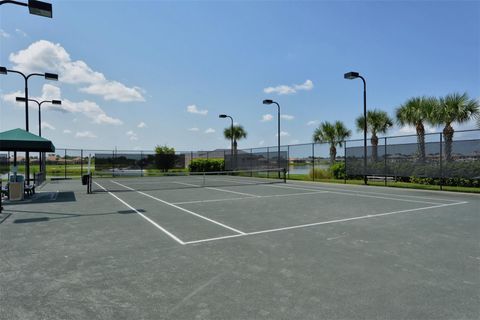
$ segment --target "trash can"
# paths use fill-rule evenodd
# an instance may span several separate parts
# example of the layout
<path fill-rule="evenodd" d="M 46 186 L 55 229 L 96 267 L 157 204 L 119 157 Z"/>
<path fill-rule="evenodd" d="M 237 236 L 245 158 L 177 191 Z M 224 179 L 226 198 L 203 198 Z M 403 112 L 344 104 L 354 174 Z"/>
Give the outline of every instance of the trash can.
<path fill-rule="evenodd" d="M 24 176 L 20 175 L 11 175 L 8 188 L 9 192 L 9 199 L 13 201 L 18 200 L 23 200 L 24 196 Z"/>
<path fill-rule="evenodd" d="M 82 185 L 88 185 L 89 183 L 90 175 L 86 174 L 87 175 L 83 175 L 82 178 Z"/>

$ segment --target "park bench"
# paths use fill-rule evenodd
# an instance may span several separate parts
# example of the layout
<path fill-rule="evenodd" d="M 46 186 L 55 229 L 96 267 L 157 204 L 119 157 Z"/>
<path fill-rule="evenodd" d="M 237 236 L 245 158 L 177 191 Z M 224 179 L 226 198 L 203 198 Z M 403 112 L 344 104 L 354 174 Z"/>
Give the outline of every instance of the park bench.
<path fill-rule="evenodd" d="M 392 176 L 382 176 L 370 175 L 368 176 L 367 177 L 368 181 L 381 181 L 394 182 L 395 180 L 396 179 Z"/>

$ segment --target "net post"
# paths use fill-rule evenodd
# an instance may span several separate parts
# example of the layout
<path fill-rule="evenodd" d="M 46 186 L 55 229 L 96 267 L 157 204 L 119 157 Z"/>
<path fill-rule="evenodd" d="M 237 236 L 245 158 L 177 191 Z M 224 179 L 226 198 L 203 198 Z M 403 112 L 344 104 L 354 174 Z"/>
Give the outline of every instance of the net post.
<path fill-rule="evenodd" d="M 284 183 L 288 182 L 286 180 L 288 179 L 286 179 L 287 177 L 286 172 L 287 172 L 286 168 L 282 168 L 283 176 L 283 183 Z"/>

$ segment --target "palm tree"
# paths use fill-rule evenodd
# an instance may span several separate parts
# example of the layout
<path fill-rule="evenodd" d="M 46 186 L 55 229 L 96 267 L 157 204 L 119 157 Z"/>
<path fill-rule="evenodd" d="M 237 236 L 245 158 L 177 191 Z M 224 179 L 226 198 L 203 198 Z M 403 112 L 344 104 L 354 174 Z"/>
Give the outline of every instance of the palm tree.
<path fill-rule="evenodd" d="M 313 141 L 321 143 L 330 143 L 330 162 L 332 165 L 335 163 L 336 155 L 336 145 L 342 147 L 343 143 L 347 138 L 351 136 L 351 131 L 346 128 L 344 124 L 340 121 L 336 121 L 335 123 L 326 122 L 322 122 L 317 129 L 315 129 L 313 136 Z"/>
<path fill-rule="evenodd" d="M 478 101 L 474 99 L 470 99 L 466 92 L 462 94 L 458 93 L 449 94 L 439 99 L 437 108 L 435 110 L 434 114 L 435 122 L 438 124 L 444 124 L 443 135 L 445 142 L 445 155 L 446 161 L 451 161 L 452 146 L 453 140 L 454 130 L 451 123 L 463 123 L 467 122 L 475 117 L 479 117 L 480 113 L 480 105 Z"/>
<path fill-rule="evenodd" d="M 424 124 L 428 123 L 432 124 L 435 122 L 433 118 L 433 111 L 437 104 L 437 98 L 423 96 L 421 97 L 416 97 L 408 99 L 407 101 L 396 110 L 396 115 L 397 123 L 402 126 L 409 125 L 415 126 L 417 136 L 418 152 L 418 157 L 421 162 L 425 162 L 425 129 Z"/>
<path fill-rule="evenodd" d="M 372 156 L 372 161 L 377 161 L 378 155 L 378 138 L 377 133 L 385 134 L 389 128 L 393 126 L 393 121 L 388 115 L 385 111 L 378 110 L 374 109 L 367 112 L 367 129 L 371 134 Z M 356 119 L 356 124 L 358 131 L 363 132 L 364 128 L 364 116 L 362 115 Z"/>
<path fill-rule="evenodd" d="M 238 125 L 234 125 L 233 127 L 229 127 L 224 129 L 224 137 L 229 140 L 231 140 L 233 135 L 233 152 L 235 156 L 237 153 L 237 140 L 240 140 L 247 137 L 247 133 L 243 127 L 244 126 Z"/>

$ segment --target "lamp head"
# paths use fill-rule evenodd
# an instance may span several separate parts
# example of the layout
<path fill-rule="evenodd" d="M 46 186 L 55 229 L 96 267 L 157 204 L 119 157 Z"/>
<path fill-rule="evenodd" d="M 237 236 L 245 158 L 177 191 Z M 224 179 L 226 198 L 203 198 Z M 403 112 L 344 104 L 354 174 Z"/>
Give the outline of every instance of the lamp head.
<path fill-rule="evenodd" d="M 269 105 L 273 103 L 273 100 L 269 99 L 265 99 L 264 101 L 263 99 L 263 104 Z"/>
<path fill-rule="evenodd" d="M 225 114 L 221 114 L 220 113 L 219 118 L 225 118 L 228 116 Z"/>
<path fill-rule="evenodd" d="M 45 73 L 45 75 L 44 75 L 46 80 L 51 80 L 58 81 L 58 74 L 50 73 Z"/>
<path fill-rule="evenodd" d="M 55 105 L 61 105 L 62 104 L 61 100 L 52 100 L 51 103 Z"/>
<path fill-rule="evenodd" d="M 19 102 L 24 102 L 27 100 L 23 97 L 16 97 L 16 101 Z"/>
<path fill-rule="evenodd" d="M 0 66 L 0 74 L 7 74 L 7 68 L 5 67 Z"/>
<path fill-rule="evenodd" d="M 52 18 L 52 5 L 49 3 L 33 0 L 29 0 L 28 2 L 28 6 L 30 14 L 46 17 Z"/>
<path fill-rule="evenodd" d="M 349 73 L 345 73 L 344 76 L 345 79 L 349 79 L 349 80 L 358 78 L 360 76 L 358 72 L 347 72 Z"/>

